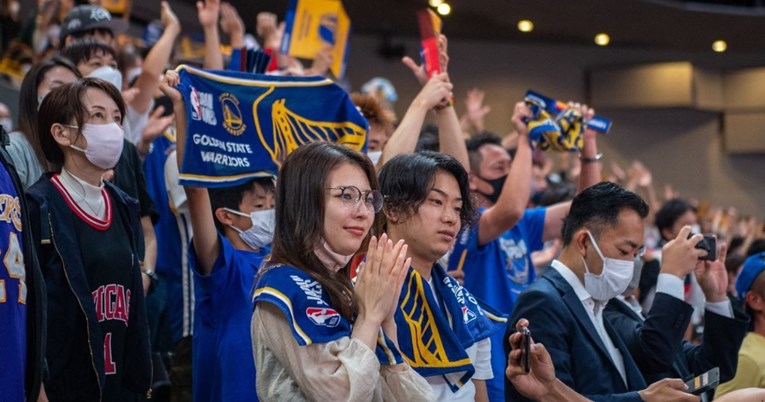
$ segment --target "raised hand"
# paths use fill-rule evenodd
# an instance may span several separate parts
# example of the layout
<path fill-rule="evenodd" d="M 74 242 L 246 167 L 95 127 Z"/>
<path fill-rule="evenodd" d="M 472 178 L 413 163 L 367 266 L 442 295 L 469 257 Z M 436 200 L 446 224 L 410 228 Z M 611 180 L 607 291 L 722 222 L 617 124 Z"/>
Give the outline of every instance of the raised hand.
<path fill-rule="evenodd" d="M 682 279 L 688 274 L 693 271 L 699 262 L 697 258 L 705 256 L 707 252 L 704 250 L 694 248 L 704 237 L 700 234 L 696 234 L 689 238 L 687 237 L 691 232 L 690 226 L 684 226 L 679 232 L 676 238 L 668 242 L 662 249 L 662 261 L 661 272 L 672 274 Z"/>
<path fill-rule="evenodd" d="M 163 93 L 165 95 L 169 97 L 173 103 L 181 102 L 184 100 L 180 91 L 176 88 L 180 81 L 179 73 L 174 70 L 167 70 L 160 84 L 160 89 Z"/>
<path fill-rule="evenodd" d="M 161 116 L 164 112 L 164 106 L 158 106 L 154 112 L 150 115 L 141 137 L 141 141 L 150 144 L 155 139 L 159 137 L 171 125 L 174 120 L 174 115 L 172 114 L 165 116 Z"/>
<path fill-rule="evenodd" d="M 448 75 L 445 73 L 441 73 L 433 76 L 422 89 L 413 102 L 421 104 L 427 109 L 431 109 L 439 105 L 452 98 L 453 94 L 453 85 L 448 80 Z"/>
<path fill-rule="evenodd" d="M 473 88 L 468 91 L 464 102 L 466 109 L 467 118 L 477 131 L 483 131 L 483 124 L 486 113 L 487 114 L 491 111 L 491 107 L 483 104 L 485 92 L 477 88 Z"/>
<path fill-rule="evenodd" d="M 428 77 L 424 65 L 417 64 L 412 58 L 406 56 L 402 58 L 402 62 L 410 69 L 417 80 L 423 87 L 428 81 Z M 447 49 L 447 40 L 445 35 L 440 35 L 438 40 L 439 50 L 439 60 L 441 71 L 441 73 L 447 73 L 447 67 L 449 59 Z"/>
<path fill-rule="evenodd" d="M 512 121 L 519 135 L 524 136 L 528 135 L 528 127 L 525 120 L 532 118 L 532 114 L 531 110 L 528 105 L 524 102 L 517 102 L 515 105 L 513 114 Z"/>
<path fill-rule="evenodd" d="M 311 68 L 307 69 L 304 74 L 307 76 L 310 75 L 318 75 L 323 76 L 331 66 L 333 61 L 332 46 L 327 45 L 320 49 L 313 61 Z"/>
<path fill-rule="evenodd" d="M 704 261 L 698 264 L 695 271 L 696 278 L 705 295 L 707 302 L 719 302 L 727 299 L 726 291 L 728 286 L 728 276 L 725 267 L 725 261 L 727 253 L 727 244 L 722 241 L 716 261 Z"/>
<path fill-rule="evenodd" d="M 232 38 L 232 46 L 234 46 L 235 38 L 237 38 L 239 42 L 242 42 L 245 30 L 244 24 L 239 14 L 234 6 L 227 2 L 223 2 L 220 6 L 220 16 L 221 14 L 220 22 L 221 30 Z M 237 47 L 241 45 L 240 43 Z"/>
<path fill-rule="evenodd" d="M 179 20 L 173 11 L 171 7 L 167 1 L 161 1 L 161 7 L 160 20 L 165 30 L 171 29 L 176 31 L 176 32 L 180 33 L 181 29 L 181 25 Z"/>
<path fill-rule="evenodd" d="M 388 239 L 387 234 L 383 234 L 378 241 L 375 236 L 371 238 L 365 262 L 359 271 L 354 289 L 359 305 L 359 316 L 374 323 L 378 326 L 385 320 L 390 319 L 395 311 L 395 306 L 402 287 L 404 276 L 412 260 L 405 258 L 407 249 L 402 239 L 394 245 L 392 241 Z"/>
<path fill-rule="evenodd" d="M 198 14 L 198 19 L 203 28 L 208 29 L 214 28 L 218 22 L 219 14 L 219 0 L 205 0 L 203 1 L 197 1 L 196 5 Z"/>

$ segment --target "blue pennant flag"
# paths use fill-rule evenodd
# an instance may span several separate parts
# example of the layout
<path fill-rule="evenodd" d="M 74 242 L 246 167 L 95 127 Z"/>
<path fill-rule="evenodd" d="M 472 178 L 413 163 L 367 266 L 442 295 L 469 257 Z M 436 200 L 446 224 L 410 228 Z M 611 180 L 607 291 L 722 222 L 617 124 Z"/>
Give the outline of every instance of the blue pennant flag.
<path fill-rule="evenodd" d="M 252 178 L 275 175 L 287 155 L 302 145 L 316 141 L 334 142 L 362 152 L 366 151 L 368 123 L 351 101 L 348 93 L 331 81 L 322 77 L 285 77 L 245 73 L 234 71 L 206 71 L 182 65 L 177 68 L 181 79 L 178 87 L 186 100 L 187 124 L 187 135 L 180 177 L 181 184 L 208 187 L 225 187 L 240 184 Z"/>

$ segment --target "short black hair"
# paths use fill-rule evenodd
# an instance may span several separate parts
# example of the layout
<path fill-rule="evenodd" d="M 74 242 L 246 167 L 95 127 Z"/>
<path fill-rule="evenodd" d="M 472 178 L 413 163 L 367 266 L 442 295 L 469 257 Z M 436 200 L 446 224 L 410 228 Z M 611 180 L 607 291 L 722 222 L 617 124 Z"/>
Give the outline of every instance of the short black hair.
<path fill-rule="evenodd" d="M 472 224 L 476 213 L 469 186 L 469 181 L 467 172 L 460 162 L 450 155 L 429 151 L 423 151 L 418 153 L 398 155 L 383 165 L 379 173 L 380 187 L 385 200 L 385 210 L 405 216 L 417 213 L 418 208 L 426 199 L 434 185 L 436 172 L 442 171 L 452 175 L 458 184 L 463 202 L 460 212 L 460 218 L 463 229 Z"/>
<path fill-rule="evenodd" d="M 584 190 L 573 199 L 570 210 L 563 223 L 562 236 L 564 246 L 570 244 L 576 231 L 585 226 L 591 228 L 594 236 L 599 235 L 605 227 L 617 223 L 618 217 L 621 211 L 627 209 L 633 210 L 642 218 L 646 218 L 650 208 L 641 197 L 619 185 L 611 182 L 601 182 Z"/>
<path fill-rule="evenodd" d="M 671 199 L 665 202 L 657 212 L 655 218 L 655 224 L 658 229 L 660 234 L 664 240 L 671 240 L 664 238 L 663 233 L 664 229 L 670 229 L 680 217 L 689 211 L 696 211 L 694 207 L 686 201 L 681 199 L 675 198 L 676 199 Z"/>
<path fill-rule="evenodd" d="M 213 214 L 218 208 L 227 208 L 232 210 L 239 211 L 240 205 L 245 193 L 254 191 L 257 185 L 267 191 L 274 192 L 274 183 L 272 178 L 268 177 L 264 178 L 255 178 L 244 183 L 230 187 L 218 188 L 209 188 L 208 193 Z M 215 225 L 217 230 L 223 233 L 224 229 L 224 225 L 215 217 Z"/>
<path fill-rule="evenodd" d="M 68 46 L 61 50 L 60 55 L 67 58 L 76 66 L 83 62 L 85 62 L 95 55 L 100 54 L 110 54 L 117 62 L 117 53 L 113 47 L 93 39 L 84 39 L 72 43 Z"/>
<path fill-rule="evenodd" d="M 494 133 L 486 131 L 477 134 L 466 140 L 465 142 L 468 153 L 471 172 L 480 173 L 480 165 L 482 161 L 482 156 L 479 150 L 482 146 L 491 144 L 492 145 L 502 146 L 502 141 L 501 137 Z"/>

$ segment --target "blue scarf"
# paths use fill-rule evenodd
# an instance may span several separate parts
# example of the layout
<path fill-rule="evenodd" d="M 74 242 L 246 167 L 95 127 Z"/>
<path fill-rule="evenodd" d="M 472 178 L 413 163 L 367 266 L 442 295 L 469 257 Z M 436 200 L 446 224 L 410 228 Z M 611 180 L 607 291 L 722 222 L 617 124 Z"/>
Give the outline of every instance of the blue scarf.
<path fill-rule="evenodd" d="M 328 295 L 319 283 L 307 273 L 294 267 L 283 265 L 277 265 L 266 269 L 260 276 L 256 283 L 253 298 L 253 307 L 259 302 L 271 303 L 281 310 L 289 324 L 293 335 L 299 346 L 303 346 L 315 343 L 328 343 L 344 337 L 351 337 L 352 324 L 330 305 Z M 381 365 L 395 365 L 404 362 L 394 343 L 380 329 L 378 336 L 375 353 Z"/>
<path fill-rule="evenodd" d="M 475 343 L 488 337 L 500 329 L 507 320 L 504 316 L 480 302 L 454 279 L 446 274 L 445 270 L 436 263 L 431 272 L 436 294 L 418 272 L 411 268 L 404 283 L 396 316 L 399 348 L 408 364 L 424 377 L 442 375 L 454 393 L 468 382 L 476 371 L 465 350 Z"/>
<path fill-rule="evenodd" d="M 205 71 L 182 65 L 177 68 L 181 81 L 178 87 L 184 96 L 187 115 L 187 135 L 180 175 L 180 184 L 207 187 L 228 187 L 241 184 L 255 177 L 270 177 L 275 174 L 287 155 L 302 145 L 317 141 L 328 141 L 341 144 L 362 152 L 366 150 L 368 123 L 350 100 L 349 94 L 331 81 L 322 77 L 284 77 L 228 71 Z"/>

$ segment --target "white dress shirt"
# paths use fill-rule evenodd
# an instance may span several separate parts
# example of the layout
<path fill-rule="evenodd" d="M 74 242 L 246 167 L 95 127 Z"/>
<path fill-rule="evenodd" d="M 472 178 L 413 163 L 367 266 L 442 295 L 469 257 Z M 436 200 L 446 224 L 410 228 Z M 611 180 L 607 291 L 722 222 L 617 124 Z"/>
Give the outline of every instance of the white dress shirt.
<path fill-rule="evenodd" d="M 611 358 L 611 360 L 627 386 L 626 374 L 623 357 L 621 353 L 616 347 L 605 329 L 603 321 L 603 311 L 608 301 L 595 301 L 585 288 L 583 284 L 579 279 L 574 272 L 558 260 L 554 260 L 551 264 L 552 268 L 556 270 L 573 289 L 582 304 Z"/>

